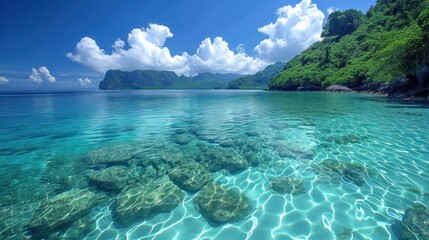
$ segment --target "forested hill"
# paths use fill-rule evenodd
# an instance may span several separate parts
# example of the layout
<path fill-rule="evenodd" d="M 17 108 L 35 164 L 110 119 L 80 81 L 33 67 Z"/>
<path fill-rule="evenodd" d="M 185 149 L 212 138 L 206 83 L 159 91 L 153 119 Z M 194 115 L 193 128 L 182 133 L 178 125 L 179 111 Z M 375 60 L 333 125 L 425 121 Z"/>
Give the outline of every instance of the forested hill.
<path fill-rule="evenodd" d="M 301 54 L 295 57 L 287 63 L 283 71 L 271 79 L 268 86 L 272 90 L 320 89 L 336 84 L 358 89 L 370 85 L 379 87 L 381 83 L 392 82 L 402 76 L 406 76 L 408 84 L 417 84 L 421 88 L 428 88 L 429 68 L 429 0 L 380 0 L 364 14 L 356 10 L 338 11 L 331 13 L 322 33 L 323 40 L 312 45 Z"/>
<path fill-rule="evenodd" d="M 99 89 L 104 90 L 121 90 L 144 89 L 209 89 L 226 88 L 229 82 L 232 80 L 242 76 L 243 75 L 231 74 L 223 74 L 201 73 L 194 77 L 178 76 L 175 72 L 167 71 L 143 70 L 139 70 L 128 72 L 117 70 L 110 70 L 106 72 L 104 79 L 99 83 Z"/>
<path fill-rule="evenodd" d="M 245 76 L 234 80 L 229 83 L 227 88 L 230 89 L 267 89 L 269 80 L 283 70 L 285 63 L 278 62 L 268 66 L 263 70 L 256 73 L 252 75 Z"/>

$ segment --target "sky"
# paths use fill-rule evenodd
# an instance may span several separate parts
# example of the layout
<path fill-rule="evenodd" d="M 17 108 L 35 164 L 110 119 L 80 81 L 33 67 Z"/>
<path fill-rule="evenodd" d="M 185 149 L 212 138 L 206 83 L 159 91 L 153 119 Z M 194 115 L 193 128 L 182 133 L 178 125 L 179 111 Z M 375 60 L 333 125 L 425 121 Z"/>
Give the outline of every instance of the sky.
<path fill-rule="evenodd" d="M 202 72 L 252 74 L 277 61 L 287 61 L 304 50 L 313 43 L 320 40 L 320 34 L 330 12 L 334 10 L 358 9 L 364 12 L 375 3 L 375 0 L 236 0 L 161 0 L 153 1 L 145 0 L 111 1 L 91 0 L 58 1 L 42 0 L 0 0 L 0 90 L 26 88 L 66 89 L 71 88 L 85 89 L 96 88 L 108 69 L 133 70 L 166 70 L 173 71 L 180 75 L 192 76 Z"/>

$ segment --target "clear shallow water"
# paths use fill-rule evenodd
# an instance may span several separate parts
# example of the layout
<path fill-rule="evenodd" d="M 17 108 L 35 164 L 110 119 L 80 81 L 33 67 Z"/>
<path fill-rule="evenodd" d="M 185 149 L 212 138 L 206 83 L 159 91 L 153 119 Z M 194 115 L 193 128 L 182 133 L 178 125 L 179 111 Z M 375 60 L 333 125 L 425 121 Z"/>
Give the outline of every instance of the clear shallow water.
<path fill-rule="evenodd" d="M 2 236 L 19 239 L 42 200 L 49 199 L 69 190 L 86 188 L 104 195 L 88 215 L 61 229 L 56 237 L 73 228 L 79 238 L 94 239 L 341 239 L 397 239 L 390 226 L 401 219 L 405 211 L 417 201 L 429 206 L 429 110 L 427 106 L 390 102 L 382 97 L 358 94 L 294 93 L 251 91 L 121 91 L 66 94 L 0 95 L 0 198 Z M 196 160 L 201 153 L 201 147 L 231 150 L 245 158 L 241 142 L 250 143 L 252 159 L 256 159 L 246 170 L 230 172 L 224 170 L 211 173 L 215 181 L 247 196 L 253 208 L 243 220 L 230 224 L 214 224 L 206 220 L 194 207 L 193 199 L 196 194 L 186 192 L 183 202 L 172 211 L 158 214 L 149 220 L 137 222 L 128 227 L 119 226 L 111 214 L 117 192 L 106 192 L 89 185 L 86 177 L 99 168 L 84 163 L 85 155 L 91 150 L 116 144 L 130 144 L 141 149 L 141 157 L 126 166 L 138 176 L 146 171 L 142 162 L 150 158 Z M 364 184 L 356 184 L 345 176 L 336 176 L 320 166 L 329 159 L 363 166 L 368 175 L 362 174 Z M 297 195 L 276 193 L 270 189 L 270 180 L 279 176 L 289 176 L 303 181 L 305 193 Z M 184 132 L 190 133 L 185 144 L 177 144 L 176 137 Z M 226 147 L 219 144 L 226 141 L 235 143 Z M 174 168 L 174 164 L 166 169 Z"/>

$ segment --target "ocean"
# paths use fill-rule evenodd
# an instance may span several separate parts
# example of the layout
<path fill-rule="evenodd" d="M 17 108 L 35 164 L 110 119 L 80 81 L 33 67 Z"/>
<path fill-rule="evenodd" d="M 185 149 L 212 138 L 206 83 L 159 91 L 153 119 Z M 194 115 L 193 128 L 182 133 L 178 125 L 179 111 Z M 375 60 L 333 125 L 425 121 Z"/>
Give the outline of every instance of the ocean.
<path fill-rule="evenodd" d="M 410 221 L 406 220 L 418 204 L 429 205 L 429 106 L 391 101 L 385 97 L 358 93 L 342 94 L 311 92 L 281 92 L 233 90 L 157 90 L 153 91 L 103 91 L 44 94 L 0 94 L 0 239 L 23 239 L 27 237 L 53 239 L 312 239 L 399 239 L 406 227 L 416 237 L 429 236 L 419 231 L 425 227 L 410 227 Z"/>

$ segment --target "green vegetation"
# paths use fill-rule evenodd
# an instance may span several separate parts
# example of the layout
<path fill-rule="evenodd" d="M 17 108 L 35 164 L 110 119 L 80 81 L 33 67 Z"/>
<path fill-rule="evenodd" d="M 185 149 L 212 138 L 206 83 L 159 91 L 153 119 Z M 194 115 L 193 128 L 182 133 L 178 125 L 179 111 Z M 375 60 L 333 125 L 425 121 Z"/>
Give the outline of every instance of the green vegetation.
<path fill-rule="evenodd" d="M 239 78 L 234 80 L 229 83 L 227 88 L 230 89 L 267 89 L 269 80 L 283 70 L 285 63 L 277 62 L 277 63 L 267 66 L 264 70 L 260 71 L 253 75 L 250 75 Z"/>
<path fill-rule="evenodd" d="M 351 9 L 343 12 L 339 11 L 333 12 L 328 18 L 328 20 L 323 32 L 322 33 L 322 37 L 337 36 L 342 37 L 355 31 L 358 27 L 360 23 L 359 21 L 362 16 L 362 12 L 357 10 Z"/>
<path fill-rule="evenodd" d="M 178 76 L 176 73 L 168 71 L 138 70 L 130 72 L 126 72 L 118 70 L 109 70 L 102 81 L 100 82 L 99 87 L 102 90 L 121 90 L 144 89 L 203 89 L 226 88 L 230 81 L 241 76 L 234 74 L 221 74 L 203 73 L 193 77 Z"/>
<path fill-rule="evenodd" d="M 336 84 L 343 85 L 354 88 L 366 83 L 377 82 L 391 82 L 401 76 L 417 79 L 423 71 L 423 78 L 427 78 L 429 62 L 429 0 L 378 0 L 376 4 L 370 8 L 365 15 L 356 10 L 338 11 L 331 13 L 322 33 L 323 40 L 312 45 L 301 54 L 295 57 L 287 63 L 283 71 L 271 79 L 269 83 L 269 88 L 275 90 L 295 90 L 299 87 L 308 86 L 325 87 Z"/>

